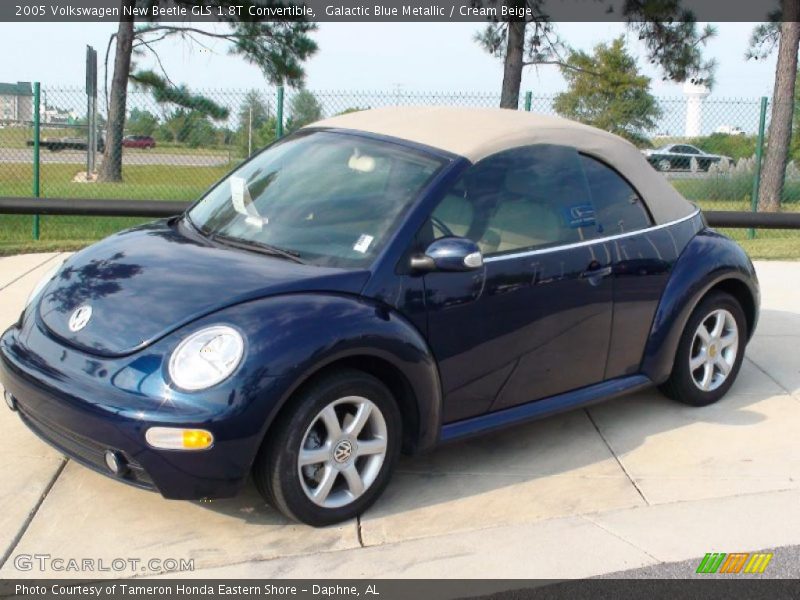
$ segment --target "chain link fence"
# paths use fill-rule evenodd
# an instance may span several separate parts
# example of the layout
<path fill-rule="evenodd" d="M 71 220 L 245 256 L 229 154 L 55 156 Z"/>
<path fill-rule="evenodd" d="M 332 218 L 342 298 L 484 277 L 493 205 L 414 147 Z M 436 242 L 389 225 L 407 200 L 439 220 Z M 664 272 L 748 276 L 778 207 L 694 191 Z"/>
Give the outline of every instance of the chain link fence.
<path fill-rule="evenodd" d="M 280 90 L 275 88 L 202 90 L 195 95 L 201 99 L 193 109 L 156 101 L 152 94 L 134 89 L 129 92 L 121 156 L 122 182 L 103 181 L 106 103 L 101 90 L 98 106 L 97 176 L 87 173 L 88 133 L 86 96 L 82 88 L 50 88 L 43 85 L 40 100 L 40 193 L 41 197 L 192 200 L 247 157 L 278 138 L 318 119 L 348 112 L 388 106 L 444 105 L 449 106 L 498 107 L 499 94 L 447 92 L 416 92 L 399 88 L 384 91 Z M 643 150 L 653 168 L 661 172 L 684 196 L 707 210 L 754 210 L 759 138 L 769 127 L 769 105 L 764 106 L 765 124 L 761 129 L 762 99 L 721 99 L 702 96 L 659 98 L 647 119 L 641 119 L 636 107 L 611 113 L 599 103 L 575 107 L 557 96 L 540 96 L 528 92 L 521 98 L 520 110 L 572 117 L 627 137 Z M 23 250 L 79 247 L 142 220 L 126 218 L 47 216 L 38 217 L 38 232 L 34 232 L 30 216 L 0 215 L 0 254 Z M 0 196 L 31 196 L 34 192 L 33 109 L 13 115 L 0 111 Z M 725 230 L 744 244 L 753 257 L 800 258 L 800 232 L 785 230 Z M 784 181 L 781 211 L 800 211 L 800 124 L 796 124 Z"/>

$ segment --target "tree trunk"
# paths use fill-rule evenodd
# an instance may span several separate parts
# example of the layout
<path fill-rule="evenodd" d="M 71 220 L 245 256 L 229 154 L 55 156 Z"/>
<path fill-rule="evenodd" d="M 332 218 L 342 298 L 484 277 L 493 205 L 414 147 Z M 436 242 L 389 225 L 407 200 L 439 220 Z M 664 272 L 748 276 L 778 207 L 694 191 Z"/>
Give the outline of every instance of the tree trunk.
<path fill-rule="evenodd" d="M 133 17 L 121 17 L 117 33 L 115 59 L 108 110 L 107 129 L 103 160 L 98 175 L 99 181 L 114 182 L 122 181 L 122 141 L 126 112 L 128 78 L 130 70 L 133 38 Z M 135 4 L 135 0 L 123 0 L 122 5 L 131 7 Z"/>
<path fill-rule="evenodd" d="M 504 63 L 504 73 L 502 87 L 500 108 L 518 109 L 523 65 L 526 21 L 513 21 L 508 24 L 508 37 Z"/>
<path fill-rule="evenodd" d="M 760 211 L 775 212 L 780 209 L 786 167 L 791 139 L 795 89 L 798 61 L 798 45 L 800 41 L 800 7 L 797 0 L 783 0 L 783 20 L 781 26 L 778 55 L 770 122 L 759 190 L 759 198 L 758 207 Z"/>

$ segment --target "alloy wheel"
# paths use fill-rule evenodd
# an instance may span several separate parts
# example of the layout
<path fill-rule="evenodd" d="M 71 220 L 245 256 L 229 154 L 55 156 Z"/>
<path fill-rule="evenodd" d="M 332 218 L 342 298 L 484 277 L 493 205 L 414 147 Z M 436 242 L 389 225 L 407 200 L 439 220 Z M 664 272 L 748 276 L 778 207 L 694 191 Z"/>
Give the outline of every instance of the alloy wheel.
<path fill-rule="evenodd" d="M 307 497 L 317 505 L 327 508 L 340 508 L 356 500 L 372 485 L 380 472 L 387 453 L 387 426 L 385 418 L 376 404 L 366 398 L 358 396 L 347 396 L 331 402 L 317 414 L 306 431 L 299 451 L 297 463 L 301 485 Z"/>
<path fill-rule="evenodd" d="M 738 329 L 735 318 L 727 309 L 716 309 L 707 315 L 699 324 L 692 341 L 689 362 L 689 366 L 693 381 L 700 390 L 710 392 L 720 387 L 727 379 L 735 363 L 738 350 Z"/>

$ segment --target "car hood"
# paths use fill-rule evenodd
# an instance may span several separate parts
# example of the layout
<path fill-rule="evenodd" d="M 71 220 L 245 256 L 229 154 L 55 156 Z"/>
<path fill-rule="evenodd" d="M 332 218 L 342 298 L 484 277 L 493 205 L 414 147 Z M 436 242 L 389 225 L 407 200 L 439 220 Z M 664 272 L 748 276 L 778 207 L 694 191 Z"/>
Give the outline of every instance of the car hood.
<path fill-rule="evenodd" d="M 191 321 L 237 303 L 283 293 L 324 291 L 358 294 L 368 280 L 369 272 L 303 265 L 284 259 L 213 244 L 183 225 L 173 222 L 161 221 L 119 233 L 74 255 L 43 290 L 39 307 L 40 318 L 52 333 L 76 348 L 103 356 L 121 356 L 137 351 Z M 77 331 L 71 331 L 70 318 L 77 308 L 91 306 L 91 315 L 85 326 Z"/>

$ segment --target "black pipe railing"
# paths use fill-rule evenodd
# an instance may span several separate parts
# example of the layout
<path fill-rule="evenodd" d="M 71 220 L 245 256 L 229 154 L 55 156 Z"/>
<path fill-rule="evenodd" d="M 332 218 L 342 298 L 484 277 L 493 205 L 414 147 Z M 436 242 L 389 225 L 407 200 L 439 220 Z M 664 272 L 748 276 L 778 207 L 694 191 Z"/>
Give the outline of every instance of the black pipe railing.
<path fill-rule="evenodd" d="M 191 203 L 183 201 L 137 200 L 48 198 L 10 197 L 0 197 L 0 214 L 28 214 L 51 215 L 94 216 L 117 217 L 123 216 L 132 217 L 169 217 L 183 212 Z"/>
<path fill-rule="evenodd" d="M 183 201 L 98 199 L 52 198 L 0 197 L 0 214 L 29 214 L 118 217 L 122 216 L 135 217 L 169 217 L 183 212 L 192 203 Z M 777 229 L 800 229 L 800 213 L 773 213 L 734 211 L 704 211 L 704 215 L 709 225 L 716 227 Z"/>

